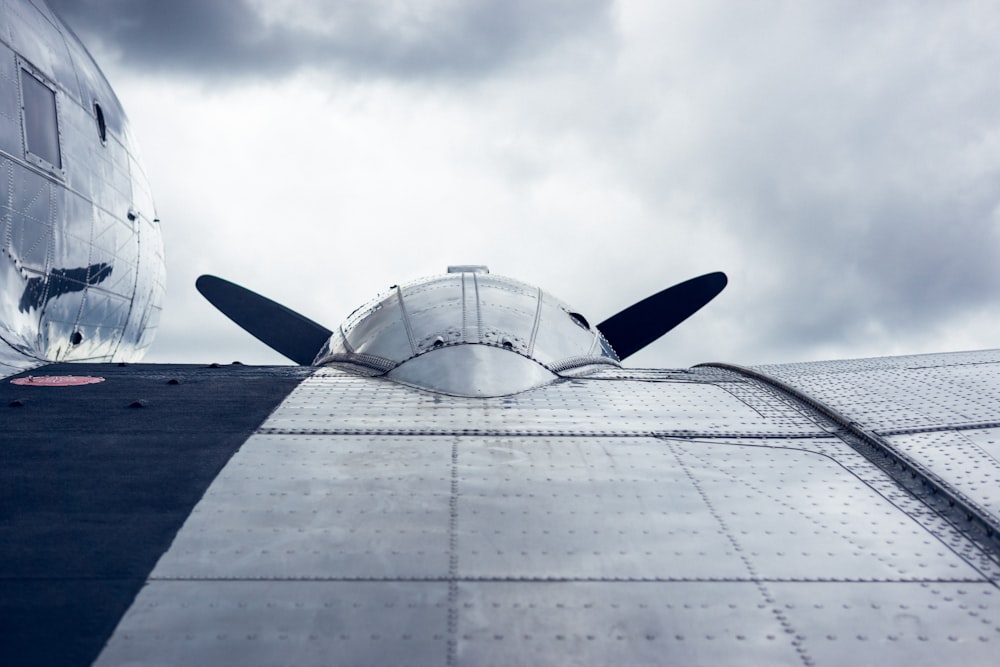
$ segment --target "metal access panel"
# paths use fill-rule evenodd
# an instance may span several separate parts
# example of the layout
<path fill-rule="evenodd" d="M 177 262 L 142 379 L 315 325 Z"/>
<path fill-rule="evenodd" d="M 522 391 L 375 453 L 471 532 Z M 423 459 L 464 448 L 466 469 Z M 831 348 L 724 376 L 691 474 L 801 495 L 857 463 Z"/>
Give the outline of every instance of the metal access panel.
<path fill-rule="evenodd" d="M 225 665 L 260 666 L 293 665 L 447 665 L 449 610 L 447 582 L 396 582 L 392 584 L 365 582 L 243 580 L 239 581 L 152 581 L 140 592 L 127 617 L 96 662 L 98 667 L 128 665 Z"/>
<path fill-rule="evenodd" d="M 443 438 L 365 436 L 253 435 L 216 479 L 181 529 L 171 549 L 162 557 L 152 575 L 153 579 L 323 579 L 446 578 L 449 570 L 449 525 L 451 493 L 452 444 Z"/>

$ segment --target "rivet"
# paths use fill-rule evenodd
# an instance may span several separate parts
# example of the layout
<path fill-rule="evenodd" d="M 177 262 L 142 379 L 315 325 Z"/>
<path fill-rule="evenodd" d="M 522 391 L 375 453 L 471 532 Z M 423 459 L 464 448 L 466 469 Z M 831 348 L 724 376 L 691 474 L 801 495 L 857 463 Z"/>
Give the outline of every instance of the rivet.
<path fill-rule="evenodd" d="M 173 378 L 167 381 L 168 386 L 169 385 L 177 385 L 182 384 L 180 380 L 176 378 Z"/>
<path fill-rule="evenodd" d="M 145 399 L 138 399 L 129 404 L 128 408 L 143 408 L 148 406 L 148 401 Z"/>
<path fill-rule="evenodd" d="M 23 407 L 25 404 L 23 400 L 21 399 L 13 399 L 9 404 L 10 407 Z"/>

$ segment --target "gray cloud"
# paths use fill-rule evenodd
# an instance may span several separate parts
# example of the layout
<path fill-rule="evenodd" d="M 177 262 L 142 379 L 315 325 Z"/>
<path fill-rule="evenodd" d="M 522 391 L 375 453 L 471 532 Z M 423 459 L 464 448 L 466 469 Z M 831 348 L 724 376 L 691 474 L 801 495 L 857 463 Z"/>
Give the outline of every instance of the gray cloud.
<path fill-rule="evenodd" d="M 770 347 L 808 356 L 808 348 L 913 340 L 972 313 L 997 306 L 1000 289 L 1000 121 L 994 111 L 1000 107 L 1000 53 L 992 32 L 1000 27 L 1000 11 L 980 3 L 893 3 L 859 4 L 839 11 L 830 6 L 765 3 L 731 14 L 728 6 L 684 26 L 676 45 L 657 52 L 660 85 L 647 90 L 649 115 L 629 129 L 645 139 L 618 142 L 630 151 L 618 159 L 638 166 L 639 194 L 656 208 L 680 194 L 697 201 L 704 217 L 715 221 L 720 236 L 744 252 L 742 263 L 752 275 L 732 277 L 758 282 L 740 304 L 732 304 L 729 316 L 746 324 L 743 333 L 757 350 Z"/>
<path fill-rule="evenodd" d="M 609 0 L 481 0 L 453 3 L 396 3 L 302 0 L 276 4 L 256 4 L 249 0 L 52 0 L 48 2 L 88 44 L 100 46 L 133 69 L 205 78 L 275 78 L 290 75 L 303 68 L 329 69 L 356 75 L 379 75 L 406 79 L 432 77 L 461 78 L 488 74 L 553 47 L 561 41 L 605 32 L 608 28 Z"/>
<path fill-rule="evenodd" d="M 774 0 L 751 3 L 523 2 L 330 3 L 313 0 L 148 3 L 107 0 L 52 1 L 100 56 L 119 54 L 127 101 L 138 99 L 146 130 L 155 127 L 152 173 L 174 249 L 235 215 L 252 224 L 283 219 L 287 248 L 311 280 L 336 275 L 338 303 L 310 303 L 299 285 L 285 285 L 278 269 L 251 285 L 330 325 L 383 284 L 439 270 L 448 262 L 485 262 L 501 273 L 540 283 L 597 320 L 671 283 L 708 270 L 725 269 L 732 279 L 726 294 L 635 362 L 661 366 L 716 357 L 745 363 L 936 350 L 953 339 L 990 346 L 1000 285 L 1000 52 L 1000 8 L 981 2 L 796 3 Z M 376 224 L 385 243 L 377 257 L 341 252 L 333 269 L 290 242 L 352 234 Z M 246 256 L 265 253 L 239 226 L 214 248 L 209 269 L 240 281 Z M 201 317 L 188 253 L 173 252 L 172 286 L 193 310 L 166 314 L 176 331 Z M 285 117 L 284 103 L 297 109 L 278 152 L 258 138 Z M 190 81 L 236 83 L 203 107 L 199 95 L 184 95 Z M 227 155 L 227 169 L 198 172 L 189 159 L 193 150 Z M 261 182 L 241 164 L 285 165 Z M 181 348 L 210 348 L 214 341 L 198 343 L 183 329 Z M 980 330 L 951 339 L 948 331 L 974 321 Z M 287 173 L 299 169 L 315 187 L 304 188 Z M 213 122 L 224 128 L 227 142 L 214 144 Z M 178 90 L 176 108 L 164 109 L 160 100 Z M 205 203 L 222 200 L 228 207 L 210 216 Z M 425 229 L 433 229 L 440 245 L 424 241 Z M 329 69 L 337 78 L 309 75 Z"/>

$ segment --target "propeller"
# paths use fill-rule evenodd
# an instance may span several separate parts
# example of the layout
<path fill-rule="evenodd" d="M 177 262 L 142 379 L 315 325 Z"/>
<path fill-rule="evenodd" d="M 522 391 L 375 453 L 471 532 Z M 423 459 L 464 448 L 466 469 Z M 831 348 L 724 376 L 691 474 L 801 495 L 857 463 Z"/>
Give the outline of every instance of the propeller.
<path fill-rule="evenodd" d="M 236 284 L 211 275 L 201 275 L 196 282 L 197 290 L 219 310 L 242 328 L 276 351 L 301 365 L 311 365 L 320 350 L 332 334 L 330 330 L 280 304 Z"/>
<path fill-rule="evenodd" d="M 625 309 L 602 322 L 596 326 L 623 360 L 653 342 L 692 315 L 709 302 L 724 289 L 728 281 L 723 272 L 714 272 L 687 280 L 648 297 Z"/>
<path fill-rule="evenodd" d="M 198 291 L 220 311 L 245 330 L 276 351 L 301 365 L 311 365 L 316 356 L 332 334 L 330 330 L 280 304 L 236 284 L 211 275 L 202 275 L 195 281 Z M 721 272 L 713 272 L 682 282 L 644 299 L 600 323 L 596 326 L 623 360 L 659 338 L 702 308 L 725 288 L 728 278 Z"/>

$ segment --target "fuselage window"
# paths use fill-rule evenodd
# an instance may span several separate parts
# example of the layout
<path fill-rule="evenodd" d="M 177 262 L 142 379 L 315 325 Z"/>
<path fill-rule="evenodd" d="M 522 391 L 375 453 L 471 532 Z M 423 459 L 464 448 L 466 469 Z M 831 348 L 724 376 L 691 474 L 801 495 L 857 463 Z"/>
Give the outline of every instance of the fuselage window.
<path fill-rule="evenodd" d="M 100 139 L 103 145 L 107 143 L 107 130 L 106 123 L 103 111 L 99 103 L 94 102 L 94 110 Z"/>
<path fill-rule="evenodd" d="M 27 153 L 57 169 L 62 169 L 60 152 L 55 91 L 27 70 L 21 69 L 20 73 L 23 103 L 24 127 Z"/>

